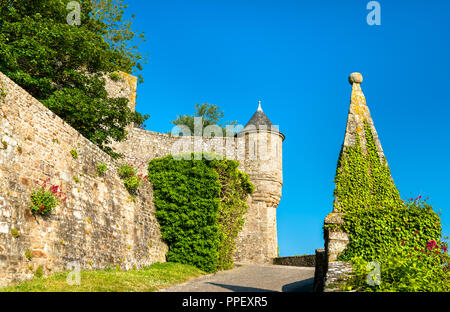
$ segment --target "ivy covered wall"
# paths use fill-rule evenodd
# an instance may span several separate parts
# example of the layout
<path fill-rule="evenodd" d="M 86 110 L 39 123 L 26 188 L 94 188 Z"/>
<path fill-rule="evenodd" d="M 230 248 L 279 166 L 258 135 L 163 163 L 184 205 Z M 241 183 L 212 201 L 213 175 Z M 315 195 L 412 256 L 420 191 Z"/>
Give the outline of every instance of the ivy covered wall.
<path fill-rule="evenodd" d="M 248 207 L 246 200 L 253 191 L 253 186 L 250 182 L 248 175 L 238 170 L 239 162 L 225 159 L 221 160 L 210 157 L 203 157 L 199 160 L 194 160 L 194 154 L 191 154 L 191 160 L 176 159 L 171 155 L 150 161 L 148 169 L 148 176 L 154 187 L 154 201 L 156 208 L 156 216 L 160 225 L 163 240 L 168 244 L 169 250 L 167 254 L 168 261 L 192 264 L 207 272 L 211 272 L 232 267 L 233 261 L 232 257 L 236 242 L 236 238 L 244 223 L 244 215 Z"/>

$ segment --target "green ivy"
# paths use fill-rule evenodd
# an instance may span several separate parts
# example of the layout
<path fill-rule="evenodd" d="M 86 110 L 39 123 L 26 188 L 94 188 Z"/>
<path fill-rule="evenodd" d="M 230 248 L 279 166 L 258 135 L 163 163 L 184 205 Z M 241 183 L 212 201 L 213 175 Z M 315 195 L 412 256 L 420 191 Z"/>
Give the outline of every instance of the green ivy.
<path fill-rule="evenodd" d="M 107 165 L 104 163 L 97 163 L 97 172 L 100 177 L 104 176 L 105 173 L 108 169 Z"/>
<path fill-rule="evenodd" d="M 390 171 L 385 158 L 380 159 L 371 129 L 369 125 L 365 124 L 364 129 L 365 133 L 366 153 L 362 151 L 360 137 L 356 135 L 355 145 L 343 148 L 339 157 L 335 180 L 336 187 L 334 193 L 337 203 L 337 211 L 347 213 L 364 209 L 386 207 L 402 207 L 403 203 L 392 179 Z"/>
<path fill-rule="evenodd" d="M 369 291 L 396 291 L 439 290 L 448 289 L 449 282 L 447 268 L 448 262 L 447 245 L 442 241 L 440 217 L 435 213 L 430 205 L 419 197 L 408 202 L 403 202 L 393 181 L 385 158 L 379 155 L 371 128 L 368 124 L 364 124 L 364 136 L 356 135 L 354 146 L 343 148 L 339 158 L 335 179 L 335 211 L 343 213 L 344 225 L 327 225 L 323 228 L 330 231 L 341 230 L 349 234 L 349 242 L 343 253 L 339 256 L 337 260 L 353 262 L 354 270 L 352 280 L 344 286 L 350 289 L 355 289 Z M 368 273 L 366 266 L 369 261 L 377 261 L 381 266 L 382 285 L 370 286 L 365 282 Z M 442 252 L 438 252 L 440 256 L 430 257 L 430 253 L 426 253 L 427 243 L 434 241 L 446 249 Z M 440 280 L 435 283 L 436 287 L 427 286 L 430 282 Z M 366 149 L 362 148 L 361 139 L 364 139 Z M 418 265 L 420 259 L 424 260 Z"/>
<path fill-rule="evenodd" d="M 419 248 L 424 248 L 429 240 L 440 241 L 441 235 L 441 227 L 440 218 L 426 202 L 420 202 L 416 201 L 399 208 L 393 209 L 389 207 L 385 208 L 366 209 L 344 215 L 344 219 L 343 230 L 350 234 L 350 241 L 344 253 L 339 256 L 339 260 L 347 261 L 357 256 L 369 261 L 378 259 L 386 253 L 400 246 L 405 246 L 410 249 Z"/>
<path fill-rule="evenodd" d="M 211 163 L 212 167 L 219 174 L 220 190 L 219 198 L 221 199 L 218 212 L 219 216 L 218 220 L 219 228 L 219 260 L 218 269 L 227 269 L 232 268 L 233 264 L 232 256 L 235 249 L 235 242 L 238 235 L 244 224 L 244 216 L 248 208 L 246 200 L 249 194 L 253 193 L 255 187 L 250 182 L 247 174 L 237 169 L 239 165 L 238 161 L 226 160 L 220 161 L 216 160 Z"/>
<path fill-rule="evenodd" d="M 191 154 L 190 159 L 176 160 L 172 155 L 162 158 L 154 159 L 149 163 L 148 176 L 154 187 L 154 200 L 156 208 L 156 216 L 159 222 L 163 239 L 169 246 L 167 261 L 177 262 L 194 265 L 207 272 L 212 272 L 232 266 L 232 255 L 235 245 L 235 239 L 244 222 L 243 217 L 247 208 L 246 200 L 249 193 L 253 192 L 253 186 L 249 181 L 248 176 L 237 169 L 238 162 L 230 160 L 219 160 L 214 157 L 203 157 L 199 160 L 194 160 L 195 154 Z"/>

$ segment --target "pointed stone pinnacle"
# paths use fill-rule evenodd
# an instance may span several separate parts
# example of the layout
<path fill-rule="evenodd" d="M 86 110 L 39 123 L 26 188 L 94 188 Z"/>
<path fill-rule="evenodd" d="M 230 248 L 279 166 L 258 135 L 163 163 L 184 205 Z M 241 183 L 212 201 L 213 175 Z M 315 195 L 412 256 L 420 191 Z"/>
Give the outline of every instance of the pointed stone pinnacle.
<path fill-rule="evenodd" d="M 371 128 L 374 138 L 375 144 L 377 148 L 380 158 L 384 158 L 384 153 L 368 107 L 366 101 L 365 97 L 361 88 L 361 84 L 363 79 L 361 73 L 354 73 L 350 74 L 348 79 L 352 86 L 351 98 L 350 103 L 350 107 L 348 115 L 346 131 L 343 146 L 343 148 L 355 145 L 356 137 L 359 136 L 362 150 L 366 152 L 366 147 L 364 126 L 367 124 Z"/>

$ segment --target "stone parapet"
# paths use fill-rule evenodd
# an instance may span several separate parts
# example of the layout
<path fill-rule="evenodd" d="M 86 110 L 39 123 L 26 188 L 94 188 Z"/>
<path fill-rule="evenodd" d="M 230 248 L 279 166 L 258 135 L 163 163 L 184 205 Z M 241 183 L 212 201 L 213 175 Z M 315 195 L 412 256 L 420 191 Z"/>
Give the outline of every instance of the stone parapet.
<path fill-rule="evenodd" d="M 349 235 L 338 228 L 344 223 L 344 222 L 342 213 L 331 213 L 326 216 L 324 224 L 325 246 L 328 262 L 336 261 L 338 257 L 345 249 L 349 241 Z"/>
<path fill-rule="evenodd" d="M 304 255 L 302 256 L 278 257 L 274 259 L 273 264 L 278 265 L 298 266 L 305 267 L 315 267 L 315 263 L 316 255 Z"/>

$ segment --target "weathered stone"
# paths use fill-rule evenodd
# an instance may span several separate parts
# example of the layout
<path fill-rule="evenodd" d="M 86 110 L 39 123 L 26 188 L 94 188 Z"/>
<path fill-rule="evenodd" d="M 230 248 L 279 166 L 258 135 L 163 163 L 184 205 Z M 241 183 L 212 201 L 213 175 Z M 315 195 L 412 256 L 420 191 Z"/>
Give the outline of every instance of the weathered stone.
<path fill-rule="evenodd" d="M 0 102 L 0 140 L 7 142 L 9 148 L 0 150 L 0 232 L 2 236 L 2 249 L 6 254 L 0 255 L 0 285 L 33 277 L 28 267 L 41 265 L 54 271 L 65 269 L 68 263 L 75 261 L 79 263 L 82 269 L 101 268 L 118 265 L 124 268 L 141 267 L 158 261 L 164 263 L 167 247 L 162 241 L 158 223 L 155 216 L 152 185 L 147 182 L 141 186 L 135 199 L 130 200 L 130 196 L 117 173 L 118 163 L 0 72 L 0 82 L 7 95 Z M 243 262 L 271 263 L 277 254 L 276 208 L 280 202 L 282 183 L 282 143 L 284 136 L 279 131 L 263 129 L 259 131 L 247 130 L 237 137 L 225 138 L 190 137 L 186 139 L 135 128 L 128 126 L 128 140 L 113 144 L 117 151 L 124 154 L 126 159 L 140 165 L 144 175 L 149 160 L 174 153 L 174 146 L 184 143 L 200 149 L 191 151 L 211 151 L 240 161 L 240 169 L 247 173 L 255 186 L 255 192 L 248 200 L 249 205 L 243 230 L 239 234 L 234 259 Z M 30 210 L 30 196 L 37 180 L 43 181 L 50 178 L 50 183 L 61 187 L 68 199 L 57 207 L 49 217 L 34 216 Z M 122 81 L 114 82 L 107 78 L 106 87 L 110 97 L 128 96 L 131 110 L 135 108 L 136 78 L 122 73 Z M 14 239 L 9 232 L 12 224 L 20 224 L 21 239 Z M 98 176 L 96 166 L 100 162 L 105 163 L 109 169 L 103 178 Z M 27 260 L 24 253 L 27 249 L 32 251 L 33 259 Z M 74 159 L 70 152 L 73 148 L 78 152 L 78 158 Z M 21 146 L 21 153 L 17 152 L 17 146 Z M 7 272 L 1 268 L 12 268 Z"/>
<path fill-rule="evenodd" d="M 370 127 L 378 154 L 380 160 L 385 161 L 385 156 L 366 102 L 361 86 L 364 77 L 359 73 L 351 73 L 348 79 L 352 87 L 351 98 L 344 141 L 342 145 L 341 155 L 346 156 L 347 148 L 355 146 L 356 138 L 360 138 L 361 149 L 363 153 L 367 153 L 364 127 L 367 125 Z M 349 242 L 349 238 L 348 234 L 339 229 L 344 222 L 340 205 L 339 198 L 336 197 L 333 204 L 333 213 L 328 214 L 324 221 L 326 228 L 324 232 L 325 248 L 328 269 L 325 274 L 326 278 L 325 291 L 339 288 L 335 285 L 330 287 L 338 281 L 341 282 L 351 271 L 351 266 L 347 263 L 336 261 L 345 249 Z"/>
<path fill-rule="evenodd" d="M 67 264 L 72 261 L 77 261 L 82 269 L 101 268 L 118 265 L 122 267 L 143 266 L 159 261 L 164 263 L 167 246 L 162 242 L 158 223 L 154 214 L 155 208 L 152 201 L 152 189 L 150 183 L 145 183 L 140 189 L 135 201 L 129 202 L 130 196 L 116 172 L 118 164 L 96 146 L 86 139 L 0 72 L 0 80 L 7 95 L 0 102 L 0 140 L 7 141 L 10 147 L 21 146 L 22 154 L 12 148 L 0 149 L 0 197 L 2 204 L 0 212 L 1 251 L 0 264 L 0 285 L 29 278 L 33 276 L 28 267 L 41 265 L 54 271 L 65 269 Z M 34 188 L 36 180 L 45 180 L 50 177 L 50 183 L 61 186 L 68 199 L 59 205 L 49 217 L 34 216 L 30 210 L 30 195 Z M 109 169 L 104 178 L 96 175 L 96 163 L 105 162 Z M 107 224 L 104 220 L 113 220 L 119 224 L 121 228 L 134 228 L 133 231 L 123 232 Z M 20 238 L 14 238 L 10 233 L 11 226 L 20 224 Z M 75 161 L 70 153 L 71 148 L 77 150 L 79 157 Z M 26 260 L 25 253 L 27 249 L 31 251 L 32 256 L 31 260 Z M 80 178 L 78 184 L 73 179 L 74 175 Z M 89 217 L 92 221 L 92 226 L 85 222 Z M 102 186 L 99 191 L 94 185 Z M 153 248 L 148 247 L 151 241 Z"/>
<path fill-rule="evenodd" d="M 273 264 L 278 265 L 298 266 L 307 267 L 314 267 L 315 265 L 315 260 L 316 256 L 314 255 L 304 255 L 302 256 L 278 257 L 274 259 L 274 260 Z"/>

